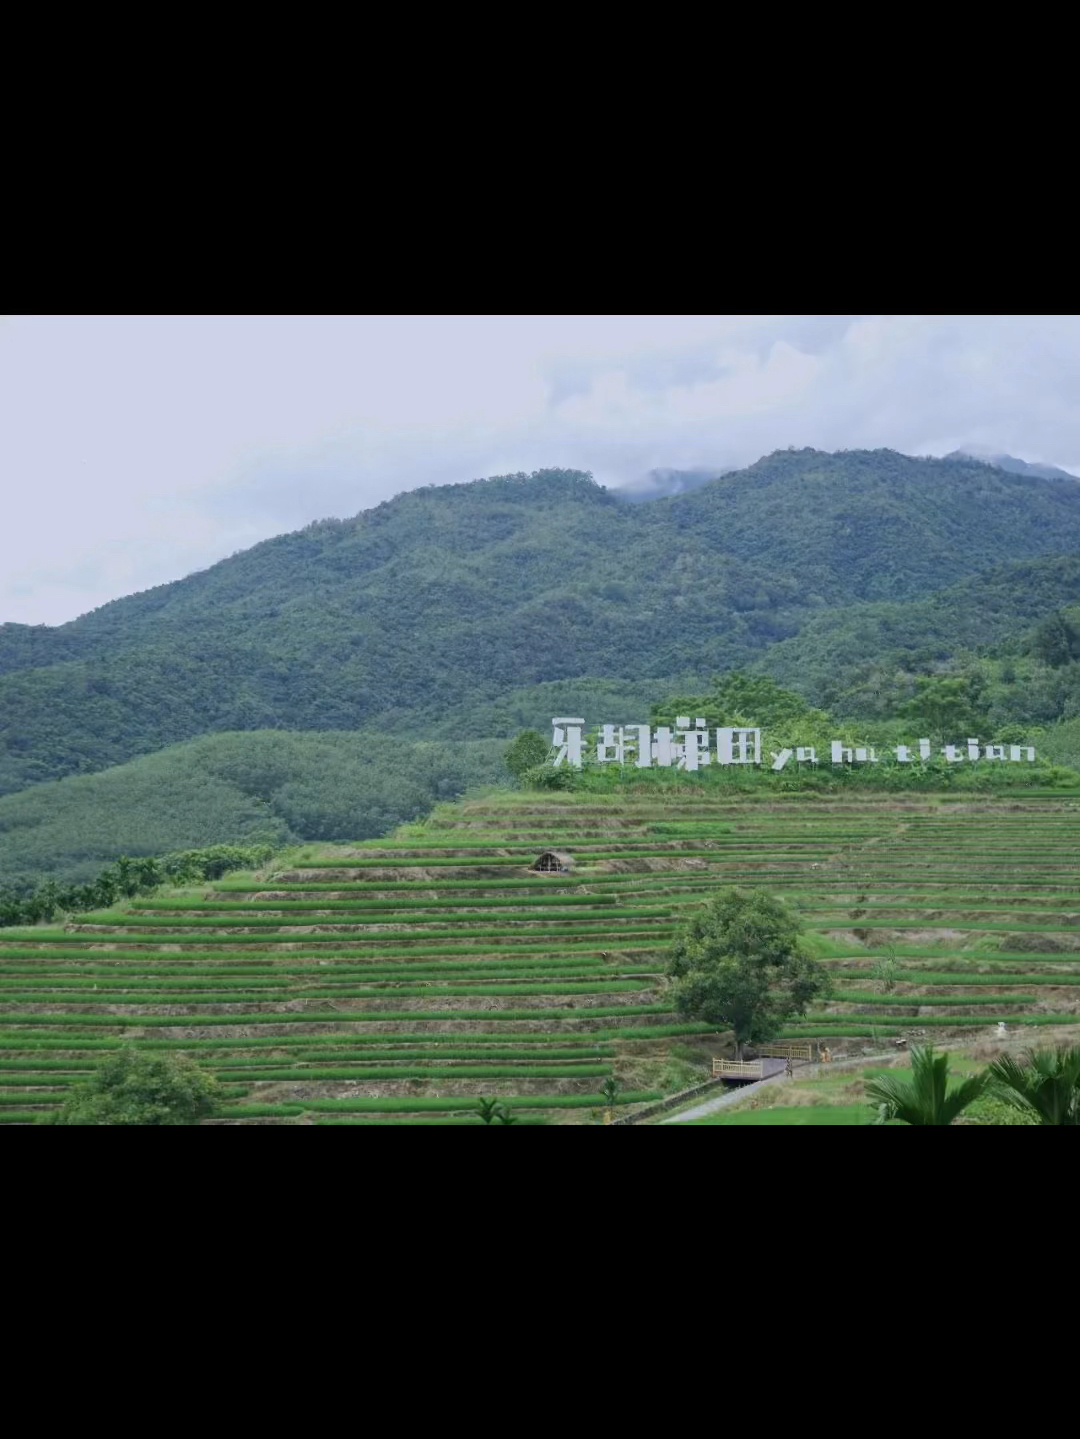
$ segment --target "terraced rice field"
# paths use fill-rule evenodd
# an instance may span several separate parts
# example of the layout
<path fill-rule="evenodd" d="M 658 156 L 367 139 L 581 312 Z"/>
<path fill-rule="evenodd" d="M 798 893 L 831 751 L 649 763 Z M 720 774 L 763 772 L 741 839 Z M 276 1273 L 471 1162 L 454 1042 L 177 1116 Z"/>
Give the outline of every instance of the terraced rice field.
<path fill-rule="evenodd" d="M 705 1049 L 716 1042 L 700 1025 L 679 1024 L 664 998 L 658 972 L 678 921 L 721 883 L 758 884 L 796 904 L 836 980 L 834 998 L 787 1032 L 843 1047 L 913 1033 L 961 1035 L 995 1027 L 1080 1021 L 1080 799 L 1047 796 L 958 802 L 919 798 L 727 800 L 691 790 L 678 799 L 516 795 L 458 805 L 398 838 L 360 845 L 313 847 L 256 875 L 222 880 L 195 893 L 167 893 L 64 926 L 0 930 L 0 1122 L 30 1122 L 123 1042 L 190 1053 L 226 1084 L 231 1122 L 476 1123 L 476 1096 L 500 1096 L 524 1123 L 592 1121 L 604 1103 L 599 1091 L 612 1073 L 621 1079 L 623 1104 L 658 1096 L 647 1080 L 661 1071 L 668 1042 L 700 1034 Z M 548 847 L 573 855 L 572 873 L 541 875 L 528 867 Z M 887 993 L 870 968 L 886 952 L 897 961 L 897 984 Z"/>

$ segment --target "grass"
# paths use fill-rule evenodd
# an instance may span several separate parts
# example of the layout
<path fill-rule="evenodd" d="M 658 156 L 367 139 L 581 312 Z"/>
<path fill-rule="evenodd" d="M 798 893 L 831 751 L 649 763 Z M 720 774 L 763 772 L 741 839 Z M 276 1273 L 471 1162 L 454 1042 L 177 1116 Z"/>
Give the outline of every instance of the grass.
<path fill-rule="evenodd" d="M 438 1112 L 454 1113 L 467 1107 L 462 1098 L 443 1098 L 409 1097 L 384 1098 L 313 1099 L 300 1102 L 292 1101 L 274 1105 L 230 1105 L 222 1108 L 221 1117 L 270 1117 L 275 1115 L 298 1114 L 308 1111 L 369 1113 Z M 602 1109 L 608 1107 L 608 1102 L 602 1094 L 591 1093 L 572 1095 L 535 1095 L 527 1096 L 499 1095 L 498 1102 L 511 1108 L 548 1109 Z M 654 1101 L 663 1097 L 658 1091 L 637 1091 L 618 1095 L 615 1104 L 620 1106 Z"/>
<path fill-rule="evenodd" d="M 407 1022 L 418 1023 L 437 1023 L 476 1020 L 501 1022 L 622 1017 L 631 1014 L 671 1014 L 671 1010 L 662 1004 L 645 1005 L 593 1006 L 573 1013 L 558 1009 L 496 1009 L 419 1012 L 390 1010 L 350 1011 L 259 1011 L 240 1016 L 233 1014 L 200 1014 L 197 1019 L 198 1026 L 272 1024 L 322 1024 Z M 0 1026 L 24 1025 L 29 1020 L 35 1025 L 72 1025 L 91 1027 L 185 1027 L 184 1017 L 175 1015 L 119 1015 L 112 1013 L 35 1013 L 28 1015 L 0 1013 Z"/>
<path fill-rule="evenodd" d="M 251 1049 L 276 1048 L 289 1051 L 346 1043 L 351 1050 L 395 1046 L 414 1052 L 426 1046 L 461 1043 L 462 1037 L 454 1035 L 440 1036 L 438 1031 L 423 1033 L 400 1032 L 367 1034 L 351 1029 L 334 1029 L 316 1034 L 217 1036 L 210 1038 L 141 1038 L 139 1047 L 151 1050 L 234 1052 Z M 567 1034 L 508 1031 L 504 1027 L 495 1032 L 469 1032 L 467 1044 L 479 1047 L 513 1045 L 517 1053 L 570 1046 L 592 1052 L 605 1048 L 619 1033 L 601 1030 Z M 0 1053 L 35 1053 L 40 1050 L 75 1055 L 122 1048 L 130 1040 L 118 1038 L 56 1036 L 50 1032 L 43 1036 L 28 1030 L 0 1037 Z M 645 1025 L 631 1031 L 635 1036 L 654 1037 L 658 1029 L 682 1032 L 701 1028 L 692 1025 L 649 1028 Z"/>
<path fill-rule="evenodd" d="M 919 1008 L 925 1006 L 944 1006 L 967 1007 L 977 1005 L 1025 1005 L 1033 1002 L 1033 996 L 1021 994 L 968 995 L 960 996 L 933 994 L 884 994 L 865 993 L 843 988 L 833 997 L 847 1003 L 855 1003 L 875 1007 L 894 1007 Z"/>
<path fill-rule="evenodd" d="M 454 1067 L 428 1066 L 421 1063 L 406 1066 L 389 1064 L 380 1067 L 364 1066 L 333 1067 L 299 1066 L 277 1069 L 257 1069 L 245 1074 L 246 1079 L 267 1082 L 296 1082 L 337 1080 L 364 1081 L 471 1079 L 498 1080 L 603 1078 L 612 1072 L 610 1064 L 530 1066 L 526 1064 L 510 1065 L 476 1065 L 462 1064 Z"/>
<path fill-rule="evenodd" d="M 1048 985 L 1059 987 L 1080 984 L 1080 974 L 1005 971 L 996 973 L 990 972 L 966 972 L 961 970 L 923 971 L 903 969 L 899 973 L 899 982 L 912 985 L 942 987 L 960 987 L 985 985 L 1001 987 L 1002 983 L 1032 985 Z M 840 991 L 845 999 L 852 998 L 851 992 L 844 987 Z M 861 971 L 862 978 L 866 978 L 866 971 Z"/>
<path fill-rule="evenodd" d="M 874 1123 L 874 1115 L 869 1105 L 829 1105 L 821 1104 L 771 1108 L 746 1111 L 740 1109 L 724 1110 L 686 1122 L 691 1125 L 783 1125 L 788 1126 L 811 1125 L 864 1125 Z"/>
<path fill-rule="evenodd" d="M 636 993 L 647 987 L 637 981 L 612 980 L 604 983 L 563 983 L 535 984 L 524 981 L 517 984 L 429 985 L 388 984 L 384 987 L 348 988 L 340 990 L 302 990 L 299 995 L 306 1000 L 421 997 L 523 997 L 557 994 L 577 995 L 628 992 Z M 140 993 L 137 997 L 127 996 L 123 1002 L 130 1007 L 174 1004 L 178 1000 L 190 1007 L 231 1003 L 247 1005 L 270 1002 L 274 996 L 241 991 L 207 994 L 162 990 L 155 993 Z M 68 1005 L 88 1002 L 84 993 L 74 1002 L 70 996 L 58 996 L 52 999 L 42 992 L 3 996 L 5 1002 L 42 1006 L 51 1004 Z"/>

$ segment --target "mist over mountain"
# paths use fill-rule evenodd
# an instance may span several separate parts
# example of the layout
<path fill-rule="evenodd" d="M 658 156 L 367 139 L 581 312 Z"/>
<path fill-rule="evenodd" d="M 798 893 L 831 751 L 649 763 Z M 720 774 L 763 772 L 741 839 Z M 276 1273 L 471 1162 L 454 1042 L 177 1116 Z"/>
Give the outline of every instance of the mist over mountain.
<path fill-rule="evenodd" d="M 730 472 L 730 468 L 680 470 L 661 468 L 650 470 L 641 482 L 633 486 L 613 487 L 610 493 L 631 503 L 642 503 L 651 500 L 680 494 L 696 489 Z"/>
<path fill-rule="evenodd" d="M 609 487 L 613 495 L 630 503 L 639 504 L 696 490 L 728 474 L 736 472 L 733 466 L 708 468 L 681 469 L 675 468 L 654 468 L 635 482 Z M 1059 467 L 1043 463 L 1029 462 L 1011 455 L 973 446 L 967 449 L 957 449 L 941 457 L 946 460 L 971 460 L 1016 474 L 1039 478 L 1078 481 L 1077 476 Z"/>
<path fill-rule="evenodd" d="M 714 480 L 735 471 L 733 466 L 711 468 L 684 469 L 670 468 L 654 468 L 635 483 L 610 488 L 613 494 L 632 503 L 640 503 L 684 493 L 698 489 Z M 1054 465 L 1029 462 L 1011 455 L 977 447 L 955 450 L 942 457 L 947 460 L 974 460 L 1012 473 L 1046 479 L 1077 480 L 1077 476 Z"/>
<path fill-rule="evenodd" d="M 953 451 L 943 458 L 950 460 L 965 460 L 972 459 L 1012 473 L 1042 478 L 1078 481 L 1078 477 L 1056 466 L 1040 463 L 1032 463 L 1007 454 L 973 448 L 966 450 L 960 449 Z"/>

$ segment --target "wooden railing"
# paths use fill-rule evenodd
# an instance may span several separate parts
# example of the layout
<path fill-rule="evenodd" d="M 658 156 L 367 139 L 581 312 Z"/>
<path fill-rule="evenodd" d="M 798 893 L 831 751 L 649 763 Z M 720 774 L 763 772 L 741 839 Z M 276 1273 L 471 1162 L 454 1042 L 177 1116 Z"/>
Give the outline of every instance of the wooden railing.
<path fill-rule="evenodd" d="M 813 1058 L 812 1044 L 789 1042 L 777 1042 L 770 1044 L 758 1046 L 759 1052 L 762 1056 L 783 1058 L 811 1062 Z"/>
<path fill-rule="evenodd" d="M 764 1067 L 761 1060 L 749 1061 L 737 1061 L 715 1058 L 712 1062 L 712 1071 L 713 1077 L 725 1077 L 760 1079 L 764 1078 Z"/>
<path fill-rule="evenodd" d="M 795 1061 L 808 1062 L 813 1061 L 813 1047 L 810 1043 L 778 1042 L 757 1047 L 759 1057 L 753 1060 L 743 1061 L 714 1058 L 712 1062 L 712 1074 L 714 1078 L 761 1079 L 765 1077 L 765 1059 L 786 1059 L 790 1064 Z"/>

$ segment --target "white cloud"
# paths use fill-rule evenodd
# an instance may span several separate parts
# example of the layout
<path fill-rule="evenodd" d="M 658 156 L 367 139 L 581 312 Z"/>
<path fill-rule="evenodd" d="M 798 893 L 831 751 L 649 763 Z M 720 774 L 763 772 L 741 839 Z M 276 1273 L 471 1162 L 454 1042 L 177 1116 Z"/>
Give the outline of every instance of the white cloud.
<path fill-rule="evenodd" d="M 627 483 L 654 467 L 730 467 L 791 444 L 826 448 L 888 446 L 916 454 L 972 445 L 1080 468 L 1080 414 L 1074 404 L 1080 370 L 1080 320 L 1072 317 L 632 317 L 330 317 L 11 317 L 0 323 L 1 620 L 56 623 L 123 593 L 178 577 L 258 540 L 327 515 L 349 515 L 407 488 L 547 465 L 589 467 L 604 483 Z"/>

